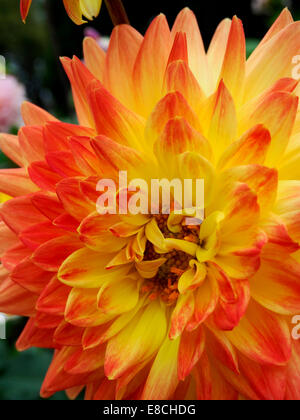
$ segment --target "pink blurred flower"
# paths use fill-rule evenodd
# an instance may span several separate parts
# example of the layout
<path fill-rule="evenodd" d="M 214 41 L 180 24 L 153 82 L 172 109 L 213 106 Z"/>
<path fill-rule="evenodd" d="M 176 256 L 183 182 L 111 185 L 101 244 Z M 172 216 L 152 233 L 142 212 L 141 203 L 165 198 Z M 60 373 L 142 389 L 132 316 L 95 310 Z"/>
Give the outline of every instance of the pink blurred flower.
<path fill-rule="evenodd" d="M 20 112 L 20 108 L 22 103 L 25 99 L 25 89 L 23 85 L 19 83 L 15 77 L 10 75 L 3 79 L 0 80 L 0 131 L 5 132 L 9 130 L 13 125 L 17 126 L 21 125 L 22 121 Z"/>

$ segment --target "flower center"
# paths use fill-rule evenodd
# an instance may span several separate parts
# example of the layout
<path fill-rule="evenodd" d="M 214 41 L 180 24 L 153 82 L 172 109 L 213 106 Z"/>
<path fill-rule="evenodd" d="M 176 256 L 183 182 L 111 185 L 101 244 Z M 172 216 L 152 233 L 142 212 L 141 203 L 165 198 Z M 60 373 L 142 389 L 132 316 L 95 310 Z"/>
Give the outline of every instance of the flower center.
<path fill-rule="evenodd" d="M 154 261 L 163 257 L 167 261 L 162 265 L 161 265 L 155 277 L 149 280 L 146 280 L 144 285 L 142 288 L 142 292 L 149 294 L 149 298 L 153 300 L 159 297 L 167 304 L 171 305 L 175 303 L 179 295 L 178 286 L 178 282 L 183 273 L 188 269 L 190 262 L 194 257 L 180 250 L 173 250 L 167 253 L 161 254 L 156 252 L 152 243 L 148 241 L 146 245 L 146 249 L 144 255 L 144 261 Z M 168 215 L 159 215 L 155 217 L 158 226 L 165 238 L 177 239 L 199 244 L 199 226 L 187 226 L 183 220 L 178 233 L 171 232 L 168 227 Z"/>

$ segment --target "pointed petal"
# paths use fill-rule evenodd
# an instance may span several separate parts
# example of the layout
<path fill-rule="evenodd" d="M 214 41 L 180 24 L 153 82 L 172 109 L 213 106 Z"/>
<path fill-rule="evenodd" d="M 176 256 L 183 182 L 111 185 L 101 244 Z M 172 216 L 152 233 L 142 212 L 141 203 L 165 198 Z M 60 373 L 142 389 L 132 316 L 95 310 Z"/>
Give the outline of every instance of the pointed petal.
<path fill-rule="evenodd" d="M 88 69 L 99 81 L 103 82 L 103 80 L 105 69 L 106 54 L 99 45 L 96 40 L 90 37 L 86 37 L 84 40 L 83 45 L 84 60 Z"/>
<path fill-rule="evenodd" d="M 158 137 L 163 131 L 166 125 L 170 119 L 174 119 L 176 117 L 181 117 L 185 119 L 193 128 L 201 133 L 202 131 L 198 116 L 195 113 L 191 108 L 181 93 L 177 92 L 171 92 L 164 97 L 156 106 L 154 110 L 149 118 L 147 122 L 146 131 L 145 136 L 146 134 L 147 139 L 152 145 Z"/>
<path fill-rule="evenodd" d="M 299 282 L 300 270 L 300 264 L 285 251 L 284 247 L 268 245 L 262 250 L 261 261 L 261 266 L 259 270 L 251 281 L 251 293 L 252 297 L 265 307 L 274 312 L 285 315 L 289 315 L 298 314 L 300 310 L 300 286 Z"/>
<path fill-rule="evenodd" d="M 112 258 L 113 254 L 95 252 L 85 247 L 78 250 L 71 255 L 64 261 L 59 270 L 58 275 L 59 280 L 68 286 L 86 288 L 99 288 L 104 285 L 109 281 L 113 281 L 126 275 L 129 269 L 128 267 L 124 267 L 116 269 L 107 269 L 106 267 Z"/>
<path fill-rule="evenodd" d="M 88 93 L 87 88 L 90 83 L 95 79 L 94 77 L 83 63 L 75 56 L 72 60 L 68 58 L 64 57 L 60 59 L 66 72 L 71 84 L 76 111 L 77 115 L 80 125 L 93 128 L 95 124 L 94 119 L 89 106 L 88 101 Z"/>
<path fill-rule="evenodd" d="M 239 132 L 242 133 L 257 124 L 263 124 L 270 132 L 272 139 L 267 159 L 268 164 L 272 166 L 282 159 L 282 155 L 286 148 L 291 135 L 296 116 L 298 105 L 298 99 L 295 95 L 285 92 L 272 92 L 247 105 L 242 110 L 239 125 Z"/>
<path fill-rule="evenodd" d="M 124 277 L 118 276 L 118 280 L 114 282 L 110 282 L 102 287 L 99 292 L 97 299 L 98 299 L 98 306 L 101 311 L 107 314 L 112 315 L 118 315 L 127 312 L 131 310 L 137 305 L 139 298 L 139 293 L 140 283 L 136 276 L 130 276 Z"/>
<path fill-rule="evenodd" d="M 53 276 L 53 273 L 48 273 L 43 270 L 32 263 L 30 257 L 28 257 L 17 265 L 11 272 L 11 279 L 15 282 L 29 291 L 37 294 L 41 293 L 44 288 L 49 282 Z"/>
<path fill-rule="evenodd" d="M 37 223 L 43 222 L 47 220 L 33 205 L 31 199 L 34 196 L 30 195 L 26 195 L 28 196 L 19 197 L 8 201 L 3 204 L 0 210 L 1 217 L 2 217 L 5 223 L 9 226 L 11 230 L 18 234 L 21 231 Z"/>
<path fill-rule="evenodd" d="M 22 103 L 21 110 L 22 115 L 25 125 L 30 126 L 35 126 L 44 125 L 49 121 L 58 121 L 57 119 L 47 112 L 41 108 L 29 102 L 26 101 Z"/>
<path fill-rule="evenodd" d="M 38 190 L 38 187 L 32 182 L 27 173 L 25 169 L 21 168 L 16 169 L 0 169 L 0 191 L 5 194 L 7 194 L 13 197 L 23 196 L 29 194 Z"/>
<path fill-rule="evenodd" d="M 271 136 L 269 131 L 262 125 L 257 125 L 245 133 L 240 139 L 233 143 L 226 149 L 219 162 L 218 167 L 224 169 L 230 167 L 238 166 L 242 164 L 248 165 L 249 164 L 258 164 L 262 165 L 264 163 L 271 141 Z"/>
<path fill-rule="evenodd" d="M 69 151 L 70 145 L 70 138 L 74 136 L 92 137 L 95 135 L 95 131 L 91 128 L 68 123 L 58 122 L 48 122 L 43 128 L 43 132 L 45 152 L 48 153 L 62 151 Z"/>
<path fill-rule="evenodd" d="M 180 339 L 171 340 L 167 337 L 163 343 L 155 359 L 146 382 L 141 399 L 148 400 L 166 400 L 170 398 L 174 392 L 179 382 L 177 370 L 178 350 L 179 352 Z"/>
<path fill-rule="evenodd" d="M 114 379 L 118 378 L 130 368 L 154 355 L 159 348 L 166 334 L 167 324 L 165 311 L 158 301 L 154 301 L 141 310 L 131 322 L 117 335 L 108 342 L 105 363 L 105 374 L 110 379 Z"/>
<path fill-rule="evenodd" d="M 91 139 L 88 137 L 71 137 L 69 145 L 77 166 L 83 175 L 90 176 L 96 175 L 102 173 L 103 168 L 91 145 Z"/>
<path fill-rule="evenodd" d="M 225 334 L 238 350 L 251 359 L 259 363 L 264 363 L 280 366 L 286 364 L 291 355 L 291 336 L 286 322 L 276 315 L 272 313 L 253 301 L 252 300 L 245 315 L 241 320 L 239 325 L 231 332 Z"/>
<path fill-rule="evenodd" d="M 142 118 L 133 112 L 129 110 L 100 85 L 95 82 L 89 86 L 89 102 L 95 121 L 96 127 L 98 134 L 106 136 L 119 143 L 141 149 L 141 139 L 143 139 L 144 126 L 144 122 Z"/>
<path fill-rule="evenodd" d="M 27 17 L 32 1 L 33 0 L 21 0 L 20 3 L 20 9 L 21 17 L 24 23 L 25 23 Z"/>
<path fill-rule="evenodd" d="M 136 109 L 135 104 L 134 89 L 132 75 L 135 62 L 140 48 L 144 38 L 132 27 L 128 25 L 120 25 L 115 27 L 112 33 L 106 59 L 105 85 L 110 92 L 123 104 L 130 109 Z"/>
<path fill-rule="evenodd" d="M 161 96 L 161 91 L 163 84 L 163 80 L 168 60 L 171 47 L 171 36 L 169 27 L 165 16 L 161 14 L 153 20 L 146 33 L 135 63 L 133 73 L 133 79 L 135 88 L 138 110 L 145 116 L 149 115 L 155 105 Z"/>
<path fill-rule="evenodd" d="M 84 350 L 80 348 L 69 358 L 67 362 L 64 366 L 65 371 L 73 375 L 91 372 L 98 369 L 104 365 L 105 347 L 101 346 L 93 349 Z"/>
<path fill-rule="evenodd" d="M 210 68 L 212 75 L 213 82 L 213 86 L 216 86 L 219 80 L 225 55 L 228 42 L 228 39 L 231 28 L 231 20 L 227 18 L 222 20 L 216 30 L 214 35 L 212 39 L 207 53 L 207 57 Z"/>
<path fill-rule="evenodd" d="M 240 103 L 243 97 L 244 89 L 246 58 L 246 44 L 242 21 L 235 16 L 234 16 L 232 20 L 229 36 L 220 77 L 224 82 L 235 101 L 238 105 Z"/>
<path fill-rule="evenodd" d="M 184 295 L 180 295 L 177 301 L 176 307 L 173 311 L 171 318 L 171 323 L 169 335 L 170 340 L 176 339 L 182 334 L 184 330 L 194 313 L 195 307 L 195 303 L 194 296 L 193 292 L 189 292 Z"/>
<path fill-rule="evenodd" d="M 195 293 L 195 309 L 193 318 L 190 321 L 187 326 L 187 331 L 192 331 L 196 328 L 208 318 L 213 312 L 216 306 L 219 297 L 219 293 L 217 283 L 213 277 L 212 279 L 208 279 L 199 287 Z"/>
<path fill-rule="evenodd" d="M 249 100 L 256 96 L 262 92 L 277 80 L 283 77 L 290 77 L 291 73 L 291 59 L 299 53 L 300 41 L 300 24 L 298 21 L 287 26 L 262 45 L 257 52 L 252 55 L 247 61 L 246 70 L 245 100 Z"/>
<path fill-rule="evenodd" d="M 177 60 L 169 64 L 166 71 L 164 82 L 164 91 L 167 95 L 167 93 L 176 91 L 180 92 L 187 101 L 192 108 L 197 114 L 199 113 L 204 100 L 205 96 L 197 81 L 195 77 L 188 66 L 187 63 L 181 60 Z"/>
<path fill-rule="evenodd" d="M 44 144 L 43 131 L 43 126 L 24 126 L 19 131 L 19 142 L 25 162 L 29 164 L 33 162 L 40 161 L 44 160 L 45 156 Z"/>
<path fill-rule="evenodd" d="M 300 341 L 293 341 L 292 351 L 292 355 L 288 365 L 287 374 L 286 400 L 293 400 L 291 401 L 299 400 L 300 396 L 300 388 L 299 384 L 300 378 Z"/>
<path fill-rule="evenodd" d="M 78 249 L 82 247 L 81 241 L 75 236 L 69 235 L 64 235 L 51 240 L 43 244 L 37 248 L 32 257 L 34 263 L 45 270 L 50 271 L 56 272 L 67 257 Z"/>
<path fill-rule="evenodd" d="M 205 345 L 205 338 L 203 329 L 200 327 L 192 332 L 184 332 L 181 337 L 178 355 L 178 379 L 182 381 L 189 375 L 194 367 L 200 359 L 203 353 Z"/>
<path fill-rule="evenodd" d="M 205 93 L 209 93 L 211 89 L 211 79 L 203 42 L 196 18 L 193 12 L 188 8 L 184 8 L 178 15 L 172 29 L 172 37 L 174 38 L 178 32 L 186 33 L 187 41 L 188 56 L 189 66 Z"/>
<path fill-rule="evenodd" d="M 57 217 L 63 212 L 63 208 L 56 195 L 51 193 L 45 192 L 36 192 L 38 193 L 34 193 L 31 197 L 31 201 L 36 210 L 37 210 L 48 219 L 52 221 Z"/>
<path fill-rule="evenodd" d="M 49 330 L 41 329 L 36 327 L 34 318 L 32 318 L 27 321 L 26 325 L 18 339 L 16 345 L 17 351 L 24 351 L 32 347 L 49 348 L 53 348 L 56 346 L 53 342 L 52 334 L 49 334 Z"/>
<path fill-rule="evenodd" d="M 8 278 L 5 279 L 1 281 L 0 286 L 0 310 L 5 313 L 29 317 L 35 315 L 35 304 L 38 297 Z"/>
<path fill-rule="evenodd" d="M 23 167 L 23 159 L 21 149 L 19 143 L 18 136 L 3 133 L 1 134 L 0 135 L 0 147 L 3 153 L 19 166 Z"/>
<path fill-rule="evenodd" d="M 89 327 L 93 327 L 105 324 L 114 318 L 105 314 L 101 313 L 97 306 L 97 294 L 100 289 L 87 289 L 73 288 L 69 294 L 66 306 L 65 313 L 65 320 L 73 325 L 84 328 Z"/>
<path fill-rule="evenodd" d="M 216 95 L 216 100 L 210 124 L 210 127 L 208 137 L 211 143 L 216 160 L 220 156 L 227 146 L 228 146 L 237 138 L 237 120 L 235 107 L 233 99 L 225 84 L 221 80 Z"/>
<path fill-rule="evenodd" d="M 48 191 L 55 192 L 56 185 L 61 181 L 62 177 L 53 171 L 45 161 L 38 161 L 40 162 L 35 162 L 31 164 L 28 168 L 28 173 L 31 179 L 40 189 Z"/>
<path fill-rule="evenodd" d="M 80 222 L 91 213 L 95 212 L 95 204 L 94 206 L 86 200 L 85 196 L 81 193 L 80 186 L 80 179 L 76 178 L 66 178 L 57 184 L 56 191 L 59 198 L 62 203 L 65 210 L 67 212 L 77 220 Z"/>
<path fill-rule="evenodd" d="M 63 315 L 65 310 L 67 299 L 71 290 L 68 286 L 63 285 L 55 276 L 46 286 L 40 295 L 36 305 L 37 310 L 44 313 L 49 314 Z"/>

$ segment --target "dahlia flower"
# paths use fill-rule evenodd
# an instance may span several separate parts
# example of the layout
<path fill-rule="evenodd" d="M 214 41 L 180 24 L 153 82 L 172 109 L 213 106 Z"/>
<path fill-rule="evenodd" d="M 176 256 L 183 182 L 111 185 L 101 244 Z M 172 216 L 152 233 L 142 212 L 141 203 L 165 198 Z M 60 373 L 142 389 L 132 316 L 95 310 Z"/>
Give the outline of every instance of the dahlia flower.
<path fill-rule="evenodd" d="M 14 76 L 9 75 L 4 79 L 0 79 L 0 130 L 5 132 L 9 130 L 12 126 L 20 126 L 22 123 L 20 108 L 22 103 L 25 99 L 25 91 L 24 86 L 20 84 Z"/>
<path fill-rule="evenodd" d="M 300 116 L 298 105 L 299 86 L 291 76 L 292 58 L 300 51 L 300 22 L 294 22 L 288 10 L 284 10 L 249 59 L 245 59 L 245 38 L 241 21 L 237 17 L 221 21 L 206 54 L 194 13 L 184 8 L 170 31 L 164 14 L 154 18 L 144 38 L 127 24 L 114 28 L 106 55 L 92 38 L 84 41 L 85 66 L 78 58 L 62 58 L 62 63 L 71 83 L 79 125 L 66 124 L 30 103 L 24 103 L 22 110 L 25 125 L 16 136 L 1 135 L 1 149 L 21 167 L 0 172 L 0 190 L 12 196 L 1 208 L 1 258 L 0 311 L 28 317 L 28 322 L 17 343 L 19 351 L 34 346 L 54 349 L 54 356 L 41 389 L 44 398 L 63 389 L 73 399 L 84 388 L 86 399 L 267 399 L 300 399 L 300 343 L 291 338 L 292 317 L 300 313 Z M 96 210 L 98 180 L 117 179 L 119 171 L 127 170 L 129 179 L 205 179 L 205 216 L 201 226 L 186 224 L 186 218 L 173 212 L 169 215 L 99 214 Z"/>
<path fill-rule="evenodd" d="M 75 23 L 79 25 L 87 22 L 82 18 L 84 17 L 89 20 L 93 20 L 93 18 L 98 16 L 101 8 L 102 0 L 63 0 L 64 6 L 69 16 L 73 21 Z M 25 23 L 32 1 L 33 0 L 20 0 L 20 11 L 23 22 Z"/>

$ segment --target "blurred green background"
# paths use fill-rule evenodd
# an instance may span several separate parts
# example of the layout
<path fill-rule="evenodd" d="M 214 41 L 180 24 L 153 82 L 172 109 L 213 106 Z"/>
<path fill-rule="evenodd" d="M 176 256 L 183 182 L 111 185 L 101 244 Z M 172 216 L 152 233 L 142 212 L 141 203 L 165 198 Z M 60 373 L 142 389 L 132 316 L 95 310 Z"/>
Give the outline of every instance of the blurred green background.
<path fill-rule="evenodd" d="M 25 84 L 28 99 L 46 109 L 65 121 L 71 121 L 75 119 L 68 81 L 62 70 L 58 57 L 76 55 L 81 58 L 81 45 L 84 35 L 84 26 L 78 27 L 71 22 L 64 10 L 62 0 L 34 0 L 26 26 L 22 23 L 19 14 L 19 0 L 1 0 L 0 19 L 0 54 L 6 58 L 8 73 L 13 74 L 21 83 Z M 222 2 L 191 0 L 172 1 L 154 0 L 139 5 L 131 0 L 123 0 L 132 25 L 143 33 L 153 17 L 162 11 L 167 15 L 171 25 L 179 10 L 186 6 L 190 7 L 197 15 L 205 44 L 208 45 L 215 29 L 222 18 L 238 15 L 243 21 L 247 38 L 247 55 L 251 53 L 284 6 L 288 6 L 296 19 L 300 19 L 300 0 L 229 0 Z M 39 389 L 52 356 L 49 350 L 32 349 L 20 354 L 15 349 L 14 344 L 26 321 L 19 318 L 7 322 L 7 340 L 0 340 L 0 400 L 39 400 Z M 90 24 L 103 35 L 109 35 L 113 28 L 104 5 L 100 17 Z M 11 162 L 0 153 L 0 168 L 13 166 Z M 58 393 L 51 399 L 66 399 L 65 393 Z M 10 132 L 16 132 L 18 127 L 13 127 Z"/>

